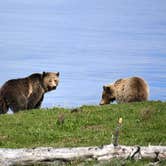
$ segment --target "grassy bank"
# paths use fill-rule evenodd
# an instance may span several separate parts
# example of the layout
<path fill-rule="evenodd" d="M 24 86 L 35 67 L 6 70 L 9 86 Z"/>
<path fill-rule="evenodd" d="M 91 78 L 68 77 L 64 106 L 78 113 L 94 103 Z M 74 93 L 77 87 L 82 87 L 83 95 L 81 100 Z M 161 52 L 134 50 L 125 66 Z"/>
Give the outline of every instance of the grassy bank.
<path fill-rule="evenodd" d="M 57 108 L 38 110 L 34 110 L 21 112 L 11 115 L 8 114 L 4 115 L 0 115 L 0 147 L 11 148 L 36 147 L 39 146 L 67 147 L 86 146 L 96 146 L 104 144 L 110 144 L 112 141 L 112 135 L 116 128 L 119 117 L 123 117 L 123 122 L 122 127 L 120 133 L 120 139 L 118 143 L 128 145 L 146 145 L 150 144 L 157 145 L 166 145 L 166 102 L 144 102 L 142 103 L 121 104 L 117 104 L 102 106 L 83 106 L 72 111 L 68 109 L 61 108 Z"/>

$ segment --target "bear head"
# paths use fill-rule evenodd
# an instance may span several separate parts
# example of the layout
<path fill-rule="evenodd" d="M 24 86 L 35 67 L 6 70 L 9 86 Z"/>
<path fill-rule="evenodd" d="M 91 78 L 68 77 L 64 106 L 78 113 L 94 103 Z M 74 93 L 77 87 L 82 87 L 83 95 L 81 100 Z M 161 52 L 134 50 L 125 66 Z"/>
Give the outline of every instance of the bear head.
<path fill-rule="evenodd" d="M 56 89 L 58 85 L 59 81 L 59 74 L 60 76 L 59 72 L 55 73 L 56 72 L 43 72 L 42 76 L 43 80 L 43 85 L 46 92 Z"/>
<path fill-rule="evenodd" d="M 114 85 L 104 85 L 103 87 L 102 98 L 100 104 L 100 105 L 109 104 L 109 103 L 114 101 L 115 99 Z"/>

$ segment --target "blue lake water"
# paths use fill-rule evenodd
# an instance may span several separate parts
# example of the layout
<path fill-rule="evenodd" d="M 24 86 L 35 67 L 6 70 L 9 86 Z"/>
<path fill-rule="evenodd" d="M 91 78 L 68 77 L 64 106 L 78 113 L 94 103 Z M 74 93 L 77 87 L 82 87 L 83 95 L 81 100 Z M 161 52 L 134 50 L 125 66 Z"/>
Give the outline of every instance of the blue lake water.
<path fill-rule="evenodd" d="M 102 91 L 102 86 L 123 77 L 136 76 L 142 77 L 149 83 L 150 89 L 150 100 L 166 100 L 166 0 L 119 0 L 115 1 L 111 0 L 56 0 L 52 1 L 44 0 L 6 0 L 0 2 L 0 85 L 10 79 L 24 77 L 36 72 L 49 71 L 60 71 L 60 84 L 56 91 L 53 91 L 45 95 L 44 101 L 41 107 L 51 107 L 55 106 L 70 107 L 79 106 L 85 104 L 98 104 L 100 100 Z"/>

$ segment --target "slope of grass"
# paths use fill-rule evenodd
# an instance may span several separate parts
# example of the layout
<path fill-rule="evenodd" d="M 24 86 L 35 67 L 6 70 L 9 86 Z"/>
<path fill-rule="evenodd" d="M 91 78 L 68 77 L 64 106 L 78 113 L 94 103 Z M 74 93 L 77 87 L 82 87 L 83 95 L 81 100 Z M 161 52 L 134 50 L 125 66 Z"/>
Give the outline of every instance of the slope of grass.
<path fill-rule="evenodd" d="M 39 110 L 24 111 L 11 115 L 8 114 L 4 115 L 0 115 L 0 147 L 11 148 L 19 148 L 43 146 L 62 147 L 91 146 L 98 146 L 104 144 L 110 144 L 112 141 L 112 136 L 116 128 L 118 119 L 121 117 L 123 118 L 122 126 L 120 130 L 119 143 L 127 145 L 146 145 L 150 144 L 157 145 L 166 145 L 166 102 L 156 102 L 145 102 L 139 103 L 121 104 L 117 104 L 102 106 L 83 106 L 74 110 L 71 114 L 71 110 L 62 108 L 43 109 Z"/>

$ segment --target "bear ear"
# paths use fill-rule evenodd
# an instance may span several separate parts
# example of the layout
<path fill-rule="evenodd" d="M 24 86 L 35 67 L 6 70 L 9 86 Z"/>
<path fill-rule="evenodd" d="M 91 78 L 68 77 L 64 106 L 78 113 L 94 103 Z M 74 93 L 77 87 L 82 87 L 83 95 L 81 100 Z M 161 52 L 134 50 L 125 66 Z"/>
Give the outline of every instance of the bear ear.
<path fill-rule="evenodd" d="M 60 74 L 60 73 L 58 71 L 56 74 L 58 78 Z"/>
<path fill-rule="evenodd" d="M 43 71 L 42 76 L 43 77 L 47 74 L 45 73 L 47 72 Z"/>

